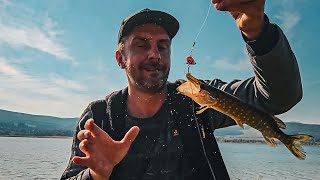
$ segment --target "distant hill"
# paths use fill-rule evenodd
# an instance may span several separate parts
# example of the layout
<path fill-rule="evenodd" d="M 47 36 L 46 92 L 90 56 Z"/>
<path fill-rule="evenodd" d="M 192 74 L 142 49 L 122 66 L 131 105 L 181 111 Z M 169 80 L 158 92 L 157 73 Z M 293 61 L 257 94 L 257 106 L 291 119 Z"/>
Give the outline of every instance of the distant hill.
<path fill-rule="evenodd" d="M 33 115 L 24 113 L 14 112 L 3 110 L 0 109 L 0 136 L 72 136 L 75 127 L 77 122 L 78 122 L 78 118 L 61 118 L 49 116 L 39 115 Z M 238 126 L 232 126 L 225 128 L 219 129 L 215 131 L 215 135 L 219 138 L 224 137 L 251 138 L 262 138 L 261 133 L 254 129 L 248 126 L 242 129 Z M 315 139 L 315 141 L 320 142 L 320 125 L 314 124 L 305 124 L 297 122 L 285 122 L 287 128 L 283 130 L 287 134 L 297 134 L 304 133 L 312 135 Z"/>
<path fill-rule="evenodd" d="M 0 109 L 0 135 L 19 136 L 62 136 L 71 136 L 75 127 L 78 118 L 61 118 L 49 116 L 39 115 L 33 115 L 24 113 L 14 112 L 9 111 Z"/>
<path fill-rule="evenodd" d="M 214 134 L 218 137 L 226 137 L 247 138 L 262 138 L 262 136 L 260 132 L 246 125 L 245 124 L 245 128 L 243 129 L 238 126 L 233 126 L 216 130 Z M 286 129 L 283 129 L 284 132 L 289 135 L 296 134 L 308 134 L 313 136 L 314 137 L 314 141 L 320 142 L 320 125 L 316 124 L 305 124 L 297 122 L 285 122 L 286 126 L 287 126 Z"/>

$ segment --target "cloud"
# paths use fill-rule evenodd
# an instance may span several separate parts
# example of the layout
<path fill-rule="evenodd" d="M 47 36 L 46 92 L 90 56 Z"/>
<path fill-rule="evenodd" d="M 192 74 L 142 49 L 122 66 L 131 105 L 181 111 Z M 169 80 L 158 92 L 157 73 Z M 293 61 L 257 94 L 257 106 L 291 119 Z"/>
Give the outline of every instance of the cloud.
<path fill-rule="evenodd" d="M 5 8 L 7 6 L 11 4 L 10 0 L 0 0 L 0 8 Z"/>
<path fill-rule="evenodd" d="M 16 79 L 28 79 L 28 76 L 25 75 L 16 69 L 12 66 L 7 63 L 5 58 L 1 57 L 0 58 L 0 73 L 1 73 L 6 76 L 12 77 Z"/>
<path fill-rule="evenodd" d="M 9 63 L 11 61 L 3 57 L 0 57 L 0 82 L 3 86 L 0 87 L 0 108 L 9 110 L 13 109 L 16 111 L 37 114 L 42 114 L 63 117 L 70 117 L 79 116 L 80 112 L 91 100 L 87 92 L 87 88 L 77 81 L 66 79 L 58 75 L 53 74 L 48 77 L 37 77 L 26 73 L 14 65 Z"/>
<path fill-rule="evenodd" d="M 219 69 L 234 71 L 241 71 L 250 70 L 251 68 L 250 62 L 247 60 L 241 60 L 237 62 L 234 63 L 227 59 L 217 59 L 212 65 L 212 67 Z"/>
<path fill-rule="evenodd" d="M 75 63 L 74 59 L 69 53 L 67 48 L 59 41 L 59 37 L 63 35 L 62 31 L 58 29 L 58 23 L 50 18 L 46 14 L 36 13 L 32 10 L 18 4 L 11 4 L 11 2 L 2 1 L 0 7 L 0 41 L 6 42 L 8 44 L 13 48 L 22 47 L 27 47 L 32 48 L 45 53 L 52 55 L 61 60 L 67 60 L 73 63 Z M 17 16 L 17 12 L 19 12 Z"/>
<path fill-rule="evenodd" d="M 284 11 L 281 12 L 274 17 L 280 21 L 280 25 L 285 33 L 290 33 L 299 22 L 301 19 L 300 15 L 296 12 Z"/>
<path fill-rule="evenodd" d="M 247 51 L 245 47 L 244 49 L 243 47 L 242 56 L 239 57 L 238 60 L 230 60 L 230 57 L 226 57 L 218 59 L 213 61 L 214 62 L 211 66 L 217 69 L 225 70 L 230 71 L 239 72 L 248 71 L 252 69 L 252 65 L 251 65 L 249 60 L 248 59 Z M 209 56 L 205 58 L 208 59 L 213 59 Z M 213 60 L 209 60 L 211 61 Z"/>
<path fill-rule="evenodd" d="M 295 7 L 299 7 L 298 3 L 304 3 L 307 1 L 301 0 L 283 0 L 275 3 L 280 6 L 280 10 L 275 16 L 275 17 L 279 22 L 279 24 L 284 32 L 286 33 L 289 38 L 290 38 L 294 35 L 293 32 L 293 31 L 295 27 L 301 20 L 301 14 L 299 13 L 299 9 Z"/>
<path fill-rule="evenodd" d="M 78 82 L 76 81 L 71 81 L 73 80 L 66 79 L 56 74 L 54 74 L 50 76 L 49 79 L 52 83 L 54 85 L 60 87 L 77 91 L 82 92 L 87 90 L 87 88 Z"/>

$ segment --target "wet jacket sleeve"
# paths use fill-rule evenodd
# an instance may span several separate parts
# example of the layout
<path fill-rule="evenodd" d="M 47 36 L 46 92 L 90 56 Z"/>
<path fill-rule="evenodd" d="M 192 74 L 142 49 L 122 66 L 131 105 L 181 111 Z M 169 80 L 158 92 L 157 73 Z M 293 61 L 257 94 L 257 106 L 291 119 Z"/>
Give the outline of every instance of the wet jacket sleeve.
<path fill-rule="evenodd" d="M 245 38 L 247 51 L 254 71 L 254 76 L 245 80 L 234 80 L 233 82 L 227 83 L 217 79 L 209 82 L 214 86 L 238 97 L 244 101 L 268 113 L 275 115 L 283 113 L 289 110 L 302 99 L 302 88 L 299 70 L 296 58 L 289 44 L 287 39 L 281 29 L 277 25 L 269 23 L 262 36 L 255 41 L 247 41 Z M 233 120 L 222 114 L 217 112 L 212 112 L 211 116 L 213 129 L 220 128 L 236 124 Z"/>
<path fill-rule="evenodd" d="M 84 129 L 84 125 L 86 121 L 92 117 L 92 113 L 90 109 L 90 107 L 88 107 L 84 112 L 81 117 L 76 127 L 75 132 L 73 138 L 73 142 L 71 152 L 71 156 L 67 167 L 62 175 L 61 180 L 93 180 L 89 172 L 89 168 L 75 164 L 72 160 L 74 156 L 86 157 L 85 156 L 85 154 L 80 151 L 79 146 L 80 141 L 77 139 L 77 135 L 80 130 Z"/>

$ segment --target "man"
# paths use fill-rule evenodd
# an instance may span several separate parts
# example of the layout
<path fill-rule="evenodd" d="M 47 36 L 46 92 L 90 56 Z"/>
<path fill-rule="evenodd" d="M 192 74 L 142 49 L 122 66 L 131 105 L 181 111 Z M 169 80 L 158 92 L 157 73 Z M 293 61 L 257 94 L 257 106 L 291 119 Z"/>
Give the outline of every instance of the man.
<path fill-rule="evenodd" d="M 213 133 L 215 129 L 236 124 L 233 120 L 211 109 L 200 115 L 195 115 L 195 104 L 189 99 L 177 93 L 175 89 L 181 82 L 167 83 L 170 66 L 170 56 L 171 42 L 179 28 L 179 23 L 174 17 L 164 12 L 145 9 L 123 20 L 119 31 L 118 48 L 116 52 L 116 59 L 119 67 L 125 70 L 128 80 L 128 87 L 107 96 L 104 100 L 96 101 L 90 104 L 81 117 L 75 133 L 70 162 L 61 179 L 196 179 L 230 179 L 223 161 Z M 229 11 L 234 18 L 244 38 L 250 59 L 254 69 L 255 76 L 245 80 L 228 83 L 215 79 L 209 83 L 214 86 L 230 93 L 255 106 L 260 109 L 272 114 L 279 114 L 287 111 L 300 101 L 302 94 L 300 75 L 295 57 L 284 35 L 278 26 L 270 23 L 264 12 L 265 0 L 241 1 L 212 0 L 217 10 Z"/>

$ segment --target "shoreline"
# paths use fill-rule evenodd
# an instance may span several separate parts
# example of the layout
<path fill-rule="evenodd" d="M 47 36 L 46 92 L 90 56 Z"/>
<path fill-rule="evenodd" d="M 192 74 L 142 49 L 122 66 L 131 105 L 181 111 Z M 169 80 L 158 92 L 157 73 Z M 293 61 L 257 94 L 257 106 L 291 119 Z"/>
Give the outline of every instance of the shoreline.
<path fill-rule="evenodd" d="M 0 135 L 0 139 L 2 137 L 14 137 L 29 138 L 46 138 L 61 139 L 71 139 L 74 137 L 68 136 L 29 136 L 13 135 Z"/>
<path fill-rule="evenodd" d="M 253 139 L 241 138 L 225 138 L 217 137 L 216 139 L 218 143 L 238 144 L 266 144 L 264 140 L 260 139 L 256 138 L 258 139 L 251 138 Z M 29 136 L 11 135 L 0 135 L 0 139 L 2 137 L 14 137 L 31 138 L 44 138 L 61 139 L 71 139 L 74 137 L 68 136 Z M 304 143 L 301 144 L 304 146 L 320 146 L 320 142 L 316 141 L 318 142 Z M 283 144 L 279 141 L 276 141 L 277 144 Z"/>
<path fill-rule="evenodd" d="M 256 143 L 248 142 L 229 142 L 221 141 L 217 141 L 217 143 L 219 143 L 223 144 L 221 143 L 226 144 L 267 144 L 264 142 L 254 142 Z M 320 142 L 316 142 L 315 144 L 300 144 L 303 146 L 319 146 L 320 148 Z M 276 143 L 279 144 L 283 144 L 281 143 Z"/>
<path fill-rule="evenodd" d="M 216 137 L 217 142 L 220 143 L 226 143 L 243 144 L 266 144 L 265 140 L 261 138 L 251 138 L 245 137 L 241 138 L 229 137 Z M 301 143 L 301 145 L 306 146 L 320 146 L 320 142 L 318 141 L 310 141 L 312 142 Z M 284 144 L 281 141 L 277 140 L 274 142 L 277 144 Z"/>

